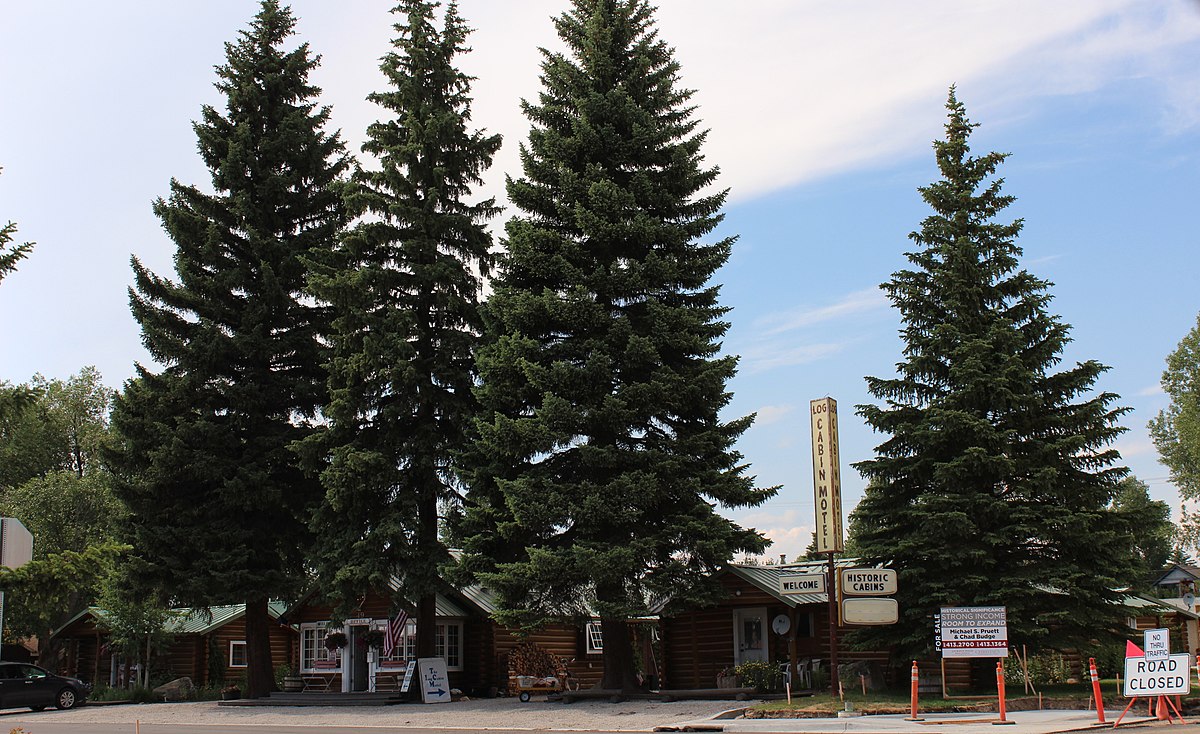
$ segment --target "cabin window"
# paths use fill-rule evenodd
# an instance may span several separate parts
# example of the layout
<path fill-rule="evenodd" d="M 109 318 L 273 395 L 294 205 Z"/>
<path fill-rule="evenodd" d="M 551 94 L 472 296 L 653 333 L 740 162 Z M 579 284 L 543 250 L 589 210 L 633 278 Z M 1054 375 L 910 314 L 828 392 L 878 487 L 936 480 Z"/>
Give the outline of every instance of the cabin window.
<path fill-rule="evenodd" d="M 602 626 L 600 622 L 588 622 L 585 629 L 586 647 L 587 654 L 602 654 L 603 650 L 603 637 Z"/>
<path fill-rule="evenodd" d="M 394 665 L 404 663 L 415 658 L 416 643 L 415 639 L 416 631 L 415 622 L 410 620 L 406 623 L 402 640 L 391 649 L 390 654 L 384 655 L 381 650 L 380 661 L 385 664 L 390 663 Z"/>
<path fill-rule="evenodd" d="M 445 659 L 448 671 L 455 671 L 462 670 L 462 651 L 463 629 L 462 622 L 445 622 L 436 625 L 436 655 Z"/>
<path fill-rule="evenodd" d="M 325 643 L 327 621 L 312 623 L 301 624 L 301 669 L 309 672 L 340 668 L 340 656 L 334 651 L 326 650 Z"/>
<path fill-rule="evenodd" d="M 229 644 L 229 662 L 228 664 L 230 668 L 245 668 L 247 665 L 246 648 L 246 642 L 243 640 L 231 640 Z"/>

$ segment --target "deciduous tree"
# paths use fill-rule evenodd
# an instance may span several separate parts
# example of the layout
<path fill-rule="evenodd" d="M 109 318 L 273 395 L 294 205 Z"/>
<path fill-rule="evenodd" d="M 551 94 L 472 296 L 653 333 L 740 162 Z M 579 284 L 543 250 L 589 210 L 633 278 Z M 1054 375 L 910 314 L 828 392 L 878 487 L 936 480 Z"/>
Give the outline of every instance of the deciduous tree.
<path fill-rule="evenodd" d="M 127 536 L 135 550 L 130 574 L 147 593 L 163 593 L 171 603 L 192 606 L 246 603 L 247 695 L 264 696 L 274 685 L 269 643 L 268 599 L 296 595 L 311 544 L 306 523 L 321 492 L 316 478 L 302 470 L 291 446 L 312 432 L 312 419 L 325 400 L 325 352 L 319 335 L 327 329 L 326 313 L 305 295 L 305 257 L 332 248 L 343 230 L 342 177 L 350 164 L 338 135 L 325 132 L 330 110 L 315 103 L 319 92 L 307 79 L 318 63 L 306 44 L 284 49 L 296 22 L 275 0 L 265 0 L 249 28 L 226 47 L 226 62 L 217 68 L 217 89 L 225 95 L 225 111 L 206 106 L 195 126 L 201 157 L 211 172 L 212 193 L 172 180 L 170 198 L 157 200 L 154 209 L 175 246 L 176 281 L 153 273 L 135 259 L 131 306 L 150 354 L 164 367 L 159 373 L 141 365 L 118 399 L 113 417 L 123 443 L 112 459 L 120 478 L 119 493 L 130 509 Z"/>
<path fill-rule="evenodd" d="M 1151 435 L 1163 464 L 1168 467 L 1172 481 L 1184 500 L 1200 499 L 1200 315 L 1196 325 L 1180 342 L 1177 347 L 1167 358 L 1167 366 L 1162 376 L 1161 384 L 1171 402 L 1149 424 Z M 1200 515 L 1188 511 L 1183 518 L 1184 531 L 1193 545 L 1200 545 Z"/>
<path fill-rule="evenodd" d="M 114 391 L 105 385 L 96 367 L 88 366 L 66 380 L 49 379 L 39 374 L 16 389 L 30 395 L 33 400 L 0 423 L 0 487 L 16 487 L 32 479 L 58 471 L 69 471 L 79 477 L 103 471 L 99 455 L 109 439 L 109 414 Z"/>
<path fill-rule="evenodd" d="M 1089 639 L 1120 617 L 1115 588 L 1128 584 L 1135 572 L 1126 554 L 1113 550 L 1130 548 L 1126 525 L 1111 504 L 1126 473 L 1110 443 L 1121 431 L 1115 394 L 1094 391 L 1105 367 L 1094 360 L 1059 368 L 1070 328 L 1048 310 L 1050 284 L 1019 267 L 1021 221 L 1000 221 L 999 216 L 1012 201 L 996 172 L 1006 154 L 971 155 L 969 144 L 974 125 L 951 89 L 945 139 L 933 143 L 941 178 L 920 191 L 932 212 L 909 237 L 917 247 L 907 256 L 913 267 L 896 272 L 883 288 L 901 316 L 904 352 L 894 377 L 867 377 L 869 390 L 881 403 L 858 406 L 860 415 L 885 438 L 874 458 L 854 465 L 870 482 L 854 514 L 858 551 L 865 562 L 887 564 L 899 571 L 900 624 L 866 630 L 859 640 L 894 644 L 902 656 L 926 653 L 932 646 L 931 614 L 941 605 L 1006 605 L 1010 641 L 1037 647 L 1052 640 L 1059 646 Z"/>
<path fill-rule="evenodd" d="M 542 93 L 523 108 L 533 127 L 521 152 L 523 175 L 508 181 L 509 198 L 521 212 L 508 222 L 498 278 L 485 308 L 488 338 L 478 357 L 482 382 L 478 394 L 485 409 L 471 453 L 475 468 L 466 516 L 457 529 L 467 537 L 465 566 L 501 595 L 503 620 L 526 625 L 564 617 L 600 616 L 604 638 L 604 687 L 619 689 L 636 687 L 627 619 L 646 613 L 651 599 L 670 596 L 681 604 L 708 597 L 711 571 L 740 553 L 762 553 L 768 541 L 722 516 L 717 509 L 758 505 L 775 490 L 756 489 L 734 444 L 753 418 L 721 419 L 737 357 L 718 355 L 727 326 L 712 277 L 730 255 L 733 238 L 708 239 L 720 221 L 725 192 L 710 190 L 718 171 L 702 166 L 703 143 L 688 90 L 678 88 L 679 65 L 654 26 L 652 7 L 643 0 L 577 0 L 555 23 L 567 53 L 543 51 Z"/>

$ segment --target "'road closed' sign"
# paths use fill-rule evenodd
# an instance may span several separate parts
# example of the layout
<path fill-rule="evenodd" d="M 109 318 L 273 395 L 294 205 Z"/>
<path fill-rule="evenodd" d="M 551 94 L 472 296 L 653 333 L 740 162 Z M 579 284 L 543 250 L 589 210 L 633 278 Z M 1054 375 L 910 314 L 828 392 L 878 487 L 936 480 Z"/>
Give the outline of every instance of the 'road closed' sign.
<path fill-rule="evenodd" d="M 1163 695 L 1187 695 L 1190 691 L 1189 655 L 1185 653 L 1171 655 L 1167 658 L 1157 660 L 1140 657 L 1130 657 L 1125 659 L 1125 672 L 1124 693 L 1125 697 L 1145 697 Z"/>

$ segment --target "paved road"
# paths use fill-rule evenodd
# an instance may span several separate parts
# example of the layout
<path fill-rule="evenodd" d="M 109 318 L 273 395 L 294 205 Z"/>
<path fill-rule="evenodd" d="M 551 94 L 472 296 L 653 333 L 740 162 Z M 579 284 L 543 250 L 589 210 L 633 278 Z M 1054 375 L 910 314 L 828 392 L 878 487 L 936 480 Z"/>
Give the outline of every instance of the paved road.
<path fill-rule="evenodd" d="M 311 734 L 315 731 L 345 734 L 463 734 L 470 731 L 491 734 L 525 734 L 550 731 L 589 732 L 618 734 L 642 731 L 669 724 L 677 731 L 714 731 L 749 734 L 779 733 L 786 734 L 1056 734 L 1062 732 L 1097 730 L 1095 712 L 1078 711 L 1025 711 L 1009 714 L 1014 725 L 996 727 L 996 714 L 931 714 L 922 722 L 906 721 L 903 716 L 869 716 L 835 719 L 751 719 L 696 717 L 667 719 L 662 714 L 632 722 L 633 711 L 609 707 L 608 719 L 571 717 L 571 708 L 546 707 L 543 712 L 553 716 L 521 719 L 520 713 L 536 709 L 492 706 L 503 718 L 486 718 L 481 710 L 462 709 L 461 716 L 437 722 L 416 720 L 415 713 L 433 709 L 413 709 L 408 722 L 395 715 L 406 712 L 391 708 L 386 718 L 342 723 L 304 715 L 287 722 L 256 720 L 251 710 L 216 709 L 194 704 L 168 709 L 168 704 L 106 712 L 70 712 L 13 710 L 0 713 L 0 734 L 15 730 L 33 734 Z M 1159 734 L 1200 734 L 1200 723 L 1172 724 L 1130 716 L 1121 727 L 1170 728 Z M 74 714 L 107 713 L 101 720 L 86 720 Z M 225 721 L 200 723 L 215 713 L 229 718 Z M 612 720 L 631 714 L 625 726 Z M 168 720 L 160 714 L 174 710 L 177 716 Z M 157 714 L 158 721 L 136 723 Z M 1111 711 L 1107 720 L 1113 721 L 1119 712 Z M 442 715 L 454 709 L 441 709 Z"/>

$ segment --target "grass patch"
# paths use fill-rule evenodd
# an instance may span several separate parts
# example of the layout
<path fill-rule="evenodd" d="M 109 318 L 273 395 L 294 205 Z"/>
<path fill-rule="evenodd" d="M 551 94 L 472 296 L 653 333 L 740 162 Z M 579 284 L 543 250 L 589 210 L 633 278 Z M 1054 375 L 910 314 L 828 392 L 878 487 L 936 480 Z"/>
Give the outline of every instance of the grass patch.
<path fill-rule="evenodd" d="M 845 708 L 843 701 L 826 693 L 799 698 L 794 696 L 790 705 L 785 701 L 770 701 L 754 706 L 751 710 L 763 717 L 831 716 Z M 911 701 L 909 691 L 884 691 L 874 692 L 848 691 L 844 697 L 854 710 L 867 714 L 897 714 L 910 712 Z M 995 711 L 997 702 L 995 690 L 974 695 L 958 695 L 950 699 L 943 698 L 941 694 L 923 695 L 917 700 L 920 712 L 938 713 Z M 1086 707 L 1092 693 L 1091 682 L 1084 684 L 1058 684 L 1039 687 L 1042 705 L 1048 708 Z M 1039 700 L 1036 694 L 1025 695 L 1023 685 L 1006 685 L 1006 697 L 1012 710 L 1038 708 Z M 1120 695 L 1115 679 L 1101 681 L 1102 695 L 1110 708 L 1117 700 L 1125 701 Z"/>

